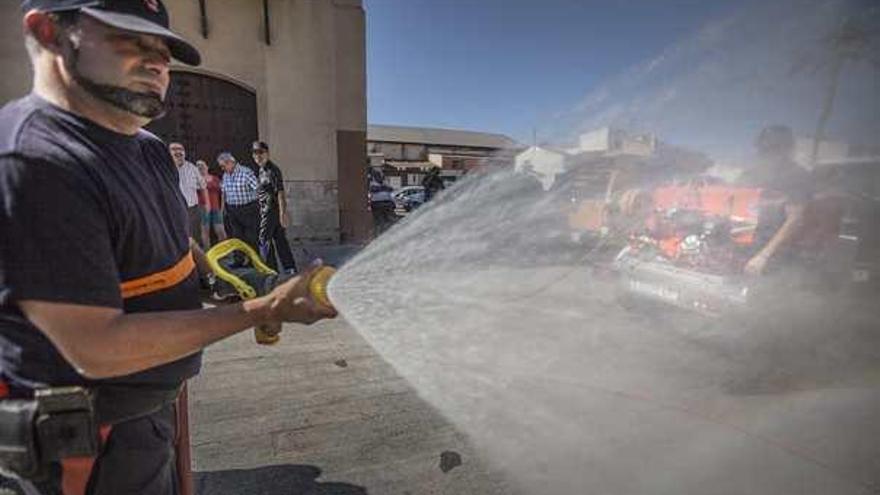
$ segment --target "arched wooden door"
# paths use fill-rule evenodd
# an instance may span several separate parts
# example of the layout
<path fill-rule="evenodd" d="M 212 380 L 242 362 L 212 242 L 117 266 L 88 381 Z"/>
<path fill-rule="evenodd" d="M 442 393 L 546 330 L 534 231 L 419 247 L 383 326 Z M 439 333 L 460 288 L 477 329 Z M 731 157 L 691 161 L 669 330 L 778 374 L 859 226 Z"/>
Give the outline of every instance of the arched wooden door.
<path fill-rule="evenodd" d="M 169 142 L 180 142 L 186 147 L 188 160 L 194 162 L 198 159 L 204 159 L 214 170 L 217 156 L 221 151 L 231 151 L 242 164 L 252 165 L 250 147 L 258 135 L 256 94 L 241 86 L 210 75 L 178 71 L 173 71 L 171 78 L 171 83 L 168 94 L 168 111 L 166 115 L 150 124 L 147 129 Z"/>

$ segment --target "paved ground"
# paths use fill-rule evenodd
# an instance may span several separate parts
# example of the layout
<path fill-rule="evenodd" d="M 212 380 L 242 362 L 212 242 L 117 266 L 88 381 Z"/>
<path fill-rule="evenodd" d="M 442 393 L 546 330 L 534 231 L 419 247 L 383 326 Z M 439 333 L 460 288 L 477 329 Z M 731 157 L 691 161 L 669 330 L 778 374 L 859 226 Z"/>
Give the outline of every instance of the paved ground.
<path fill-rule="evenodd" d="M 834 303 L 823 295 L 777 291 L 754 303 L 751 313 L 716 320 L 652 305 L 637 305 L 630 310 L 618 303 L 619 285 L 582 266 L 468 266 L 465 262 L 435 270 L 382 270 L 391 263 L 378 257 L 340 274 L 333 294 L 347 317 L 398 371 L 418 385 L 420 391 L 468 434 L 526 493 L 543 495 L 620 494 L 837 494 L 880 493 L 880 446 L 866 438 L 880 438 L 880 390 L 877 369 L 880 347 L 877 312 L 854 301 Z"/>
<path fill-rule="evenodd" d="M 412 318 L 397 318 L 362 327 L 383 330 L 366 334 L 400 370 L 423 379 L 420 388 L 452 399 L 437 403 L 516 477 L 522 492 L 544 495 L 579 495 L 583 493 L 720 494 L 739 493 L 880 494 L 880 422 L 876 421 L 880 410 L 880 338 L 875 311 L 860 317 L 811 300 L 798 301 L 807 309 L 791 315 L 791 323 L 750 333 L 735 320 L 732 326 L 695 325 L 684 315 L 622 311 L 614 302 L 613 292 L 596 285 L 590 298 L 583 297 L 593 278 L 589 271 L 563 268 L 436 273 L 430 279 L 438 288 L 455 288 L 468 298 L 432 308 L 413 297 L 434 297 L 432 291 L 401 291 L 367 312 L 405 306 L 420 307 L 423 320 L 444 322 L 445 331 L 422 334 L 403 331 L 413 326 Z M 289 325 L 279 346 L 259 347 L 247 332 L 209 348 L 202 374 L 190 383 L 191 434 L 197 492 L 202 495 L 345 495 L 514 494 L 511 484 L 440 414 L 431 407 L 341 319 L 307 328 Z M 491 307 L 494 321 L 477 318 L 485 307 L 476 303 L 487 295 L 509 302 Z M 484 369 L 509 378 L 503 381 L 486 380 L 475 371 Z M 384 280 L 391 287 L 409 286 L 392 275 Z M 522 304 L 523 286 L 528 289 L 529 304 Z M 463 353 L 463 342 L 481 342 Z M 409 338 L 383 340 L 381 333 Z"/>
<path fill-rule="evenodd" d="M 289 325 L 279 345 L 268 347 L 255 345 L 249 332 L 215 345 L 206 353 L 203 373 L 190 383 L 191 432 L 196 491 L 202 495 L 383 494 L 452 494 L 456 495 L 510 493 L 500 475 L 491 473 L 469 446 L 467 440 L 413 391 L 372 349 L 341 320 L 305 328 Z M 440 460 L 444 451 L 461 455 L 462 465 L 455 467 L 455 455 L 448 453 Z"/>
<path fill-rule="evenodd" d="M 403 273 L 383 275 L 386 286 L 422 289 L 370 295 L 370 284 L 351 289 L 374 304 L 346 308 L 351 321 L 357 321 L 377 348 L 424 391 L 509 473 L 523 492 L 545 495 L 578 495 L 585 493 L 719 494 L 738 493 L 880 494 L 880 448 L 875 440 L 880 434 L 880 390 L 876 365 L 880 350 L 876 313 L 836 309 L 800 295 L 798 309 L 750 328 L 737 318 L 709 324 L 688 314 L 662 311 L 624 311 L 615 301 L 614 291 L 597 281 L 588 269 L 546 268 L 443 271 L 429 275 L 430 286 L 419 285 Z M 207 352 L 203 374 L 191 383 L 192 442 L 199 494 L 240 494 L 511 494 L 511 483 L 484 462 L 461 433 L 427 403 L 342 320 L 304 329 L 291 325 L 278 347 L 257 347 L 247 333 L 214 346 Z M 443 473 L 440 456 L 445 452 L 458 452 L 464 464 Z M 433 287 L 461 297 L 428 304 Z M 420 307 L 419 313 L 386 319 L 401 307 Z M 412 332 L 425 325 L 442 323 L 442 332 Z"/>

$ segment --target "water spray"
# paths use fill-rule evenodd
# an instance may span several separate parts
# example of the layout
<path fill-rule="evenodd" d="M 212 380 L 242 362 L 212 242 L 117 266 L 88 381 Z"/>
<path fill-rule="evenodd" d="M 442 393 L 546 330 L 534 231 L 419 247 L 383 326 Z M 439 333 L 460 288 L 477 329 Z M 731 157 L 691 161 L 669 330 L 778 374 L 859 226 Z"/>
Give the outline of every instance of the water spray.
<path fill-rule="evenodd" d="M 696 279 L 699 301 L 684 301 L 685 292 L 652 291 L 652 284 L 665 289 L 678 273 L 645 273 L 665 254 L 640 241 L 641 255 L 616 258 L 621 242 L 630 246 L 630 230 L 646 230 L 637 192 L 669 186 L 666 175 L 650 176 L 629 185 L 625 174 L 614 179 L 615 187 L 595 189 L 597 162 L 576 163 L 592 174 L 580 195 L 617 213 L 612 236 L 600 236 L 570 258 L 553 258 L 565 245 L 565 216 L 575 196 L 558 186 L 541 191 L 538 182 L 509 170 L 473 173 L 378 237 L 338 272 L 318 269 L 308 283 L 313 301 L 338 308 L 352 328 L 431 404 L 472 440 L 491 463 L 504 471 L 523 492 L 556 495 L 583 493 L 878 493 L 880 448 L 862 439 L 879 437 L 880 394 L 876 381 L 880 341 L 876 306 L 831 298 L 785 286 L 763 297 L 750 290 L 746 311 L 733 311 L 734 317 L 706 318 L 706 297 L 739 303 L 742 292 L 718 294 L 710 276 Z M 844 1 L 830 1 L 806 10 L 790 2 L 775 2 L 712 27 L 612 83 L 582 108 L 584 131 L 614 125 L 650 130 L 664 141 L 708 152 L 719 168 L 748 165 L 754 135 L 764 123 L 784 122 L 802 133 L 814 129 L 817 78 L 790 78 L 791 53 L 814 48 Z M 866 112 L 877 99 L 871 78 L 856 77 L 855 66 L 846 72 L 829 135 L 867 137 L 867 144 L 876 144 L 877 114 Z M 700 250 L 720 232 L 702 220 L 695 237 L 681 236 L 671 257 L 685 263 L 701 263 Z M 674 299 L 700 311 L 682 311 L 679 304 L 640 304 L 630 309 L 620 298 L 626 285 L 665 300 Z M 440 453 L 440 470 L 455 476 L 462 459 L 454 450 Z M 657 166 L 665 173 L 682 155 L 659 148 Z M 859 215 L 867 225 L 880 215 Z M 653 200 L 647 213 L 656 214 L 659 204 Z M 662 242 L 676 236 L 653 236 Z"/>

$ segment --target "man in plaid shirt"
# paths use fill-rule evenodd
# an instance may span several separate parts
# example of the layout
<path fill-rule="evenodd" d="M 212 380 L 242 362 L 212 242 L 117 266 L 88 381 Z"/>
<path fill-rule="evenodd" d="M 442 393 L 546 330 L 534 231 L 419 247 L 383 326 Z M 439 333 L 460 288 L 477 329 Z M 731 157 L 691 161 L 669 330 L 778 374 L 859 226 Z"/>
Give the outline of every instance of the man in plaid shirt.
<path fill-rule="evenodd" d="M 257 200 L 258 181 L 254 173 L 248 168 L 239 164 L 233 155 L 228 152 L 222 152 L 217 159 L 218 163 L 224 171 L 221 186 L 223 197 L 222 203 L 230 237 L 238 238 L 244 241 L 258 251 L 259 208 Z"/>

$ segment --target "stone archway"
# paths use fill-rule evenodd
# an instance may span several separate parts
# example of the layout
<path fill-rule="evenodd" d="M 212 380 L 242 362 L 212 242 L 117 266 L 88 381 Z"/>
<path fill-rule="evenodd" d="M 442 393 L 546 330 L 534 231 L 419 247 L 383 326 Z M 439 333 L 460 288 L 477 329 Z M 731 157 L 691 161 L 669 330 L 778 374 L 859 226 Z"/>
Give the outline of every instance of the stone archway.
<path fill-rule="evenodd" d="M 187 149 L 188 159 L 193 162 L 203 158 L 212 168 L 216 167 L 216 156 L 223 151 L 231 151 L 241 163 L 251 165 L 250 151 L 252 142 L 258 138 L 257 101 L 255 91 L 221 78 L 206 74 L 184 71 L 173 71 L 168 96 L 168 112 L 164 117 L 151 123 L 147 128 L 167 142 L 181 142 Z"/>

